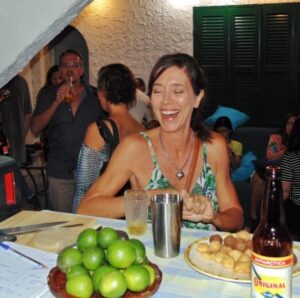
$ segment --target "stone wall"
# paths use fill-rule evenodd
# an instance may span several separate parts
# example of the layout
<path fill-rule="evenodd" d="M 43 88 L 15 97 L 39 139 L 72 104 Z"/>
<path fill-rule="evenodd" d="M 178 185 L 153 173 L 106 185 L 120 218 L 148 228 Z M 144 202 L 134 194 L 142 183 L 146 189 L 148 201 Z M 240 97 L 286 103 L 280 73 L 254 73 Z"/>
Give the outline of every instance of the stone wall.
<path fill-rule="evenodd" d="M 97 71 L 102 66 L 109 63 L 120 62 L 128 65 L 136 75 L 142 77 L 146 82 L 156 60 L 163 54 L 181 51 L 191 54 L 193 53 L 193 27 L 192 6 L 203 6 L 261 4 L 300 2 L 300 0 L 296 1 L 286 0 L 279 1 L 237 0 L 152 0 L 94 0 L 89 6 L 85 8 L 72 24 L 75 27 L 82 33 L 86 40 L 90 51 L 90 83 L 96 84 Z"/>

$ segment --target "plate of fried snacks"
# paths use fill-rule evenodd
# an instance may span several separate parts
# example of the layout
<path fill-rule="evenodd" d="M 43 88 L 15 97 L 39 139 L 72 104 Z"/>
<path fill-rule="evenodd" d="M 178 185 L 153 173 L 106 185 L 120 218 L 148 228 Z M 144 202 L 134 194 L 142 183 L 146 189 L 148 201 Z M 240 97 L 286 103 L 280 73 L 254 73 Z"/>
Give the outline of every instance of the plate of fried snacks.
<path fill-rule="evenodd" d="M 209 237 L 202 238 L 191 243 L 186 249 L 184 255 L 186 263 L 195 270 L 208 276 L 224 280 L 245 283 L 250 283 L 251 269 L 252 238 L 252 234 L 244 230 L 235 233 L 229 234 L 218 233 L 214 234 Z M 294 245 L 294 261 L 293 276 L 294 276 L 300 273 L 300 263 L 296 260 L 300 259 L 300 248 Z"/>

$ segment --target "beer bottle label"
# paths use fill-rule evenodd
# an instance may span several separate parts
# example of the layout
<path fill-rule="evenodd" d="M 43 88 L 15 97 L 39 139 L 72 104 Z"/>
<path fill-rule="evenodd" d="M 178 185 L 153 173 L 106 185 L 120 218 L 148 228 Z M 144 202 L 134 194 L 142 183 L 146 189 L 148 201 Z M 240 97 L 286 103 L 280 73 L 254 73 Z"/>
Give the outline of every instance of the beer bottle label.
<path fill-rule="evenodd" d="M 253 252 L 252 255 L 252 270 L 251 274 L 252 292 L 252 298 L 264 297 L 277 297 L 288 298 L 292 296 L 291 290 L 292 274 L 293 258 L 293 254 L 285 257 L 268 257 L 257 254 Z"/>

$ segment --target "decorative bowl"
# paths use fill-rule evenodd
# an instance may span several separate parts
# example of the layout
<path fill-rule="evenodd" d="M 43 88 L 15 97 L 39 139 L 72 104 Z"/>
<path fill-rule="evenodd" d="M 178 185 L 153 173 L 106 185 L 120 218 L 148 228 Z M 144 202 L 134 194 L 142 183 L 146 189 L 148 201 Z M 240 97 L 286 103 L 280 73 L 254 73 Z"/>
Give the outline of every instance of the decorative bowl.
<path fill-rule="evenodd" d="M 58 298 L 74 298 L 74 296 L 68 294 L 65 289 L 66 283 L 66 274 L 60 271 L 58 267 L 53 267 L 50 271 L 48 275 L 48 285 L 53 295 Z M 135 293 L 128 291 L 122 296 L 125 298 L 142 298 L 151 297 L 159 288 L 162 281 L 162 272 L 156 264 L 148 263 L 153 267 L 155 271 L 155 280 L 152 285 L 141 292 Z M 102 297 L 100 294 L 94 293 L 92 298 L 98 298 Z"/>

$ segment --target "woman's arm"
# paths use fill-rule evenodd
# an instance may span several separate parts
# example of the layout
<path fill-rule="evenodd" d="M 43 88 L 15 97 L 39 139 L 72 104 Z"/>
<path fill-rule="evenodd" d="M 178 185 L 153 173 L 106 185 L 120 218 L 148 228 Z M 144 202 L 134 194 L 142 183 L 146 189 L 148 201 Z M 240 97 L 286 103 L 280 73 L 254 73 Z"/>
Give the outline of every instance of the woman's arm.
<path fill-rule="evenodd" d="M 215 134 L 212 143 L 208 144 L 208 160 L 213 169 L 216 178 L 217 194 L 219 208 L 219 212 L 213 212 L 211 202 L 205 196 L 191 197 L 187 201 L 185 198 L 185 207 L 190 210 L 184 213 L 184 218 L 188 220 L 199 221 L 206 223 L 211 223 L 216 226 L 219 230 L 226 231 L 237 231 L 243 227 L 243 211 L 239 202 L 236 192 L 229 175 L 229 167 L 230 161 L 227 152 L 227 145 L 224 139 Z"/>
<path fill-rule="evenodd" d="M 209 161 L 211 165 L 215 165 L 213 168 L 215 174 L 216 180 L 217 195 L 219 206 L 219 212 L 215 213 L 213 218 L 211 222 L 219 229 L 225 231 L 235 231 L 241 229 L 243 226 L 243 211 L 238 198 L 237 194 L 230 177 L 229 161 L 225 153 L 226 148 L 226 144 L 222 138 L 216 137 L 211 145 L 208 149 L 208 155 Z"/>
<path fill-rule="evenodd" d="M 93 184 L 81 202 L 78 209 L 78 213 L 99 216 L 117 218 L 123 217 L 125 213 L 123 196 L 118 197 L 114 197 L 130 178 L 134 171 L 133 169 L 139 161 L 140 149 L 140 142 L 135 139 L 141 137 L 132 135 L 128 137 L 125 137 L 122 141 L 116 148 L 103 175 Z"/>
<path fill-rule="evenodd" d="M 30 126 L 31 130 L 34 134 L 38 134 L 40 132 L 47 126 L 55 112 L 59 106 L 63 101 L 65 95 L 66 89 L 66 84 L 64 84 L 58 88 L 56 93 L 52 93 L 46 95 L 46 94 L 42 93 L 38 96 L 41 96 L 38 98 L 37 105 L 39 112 L 34 112 L 30 120 Z M 51 99 L 55 97 L 55 100 L 49 104 L 50 96 L 54 96 Z M 40 109 L 40 108 L 47 104 L 48 102 L 48 107 Z"/>

